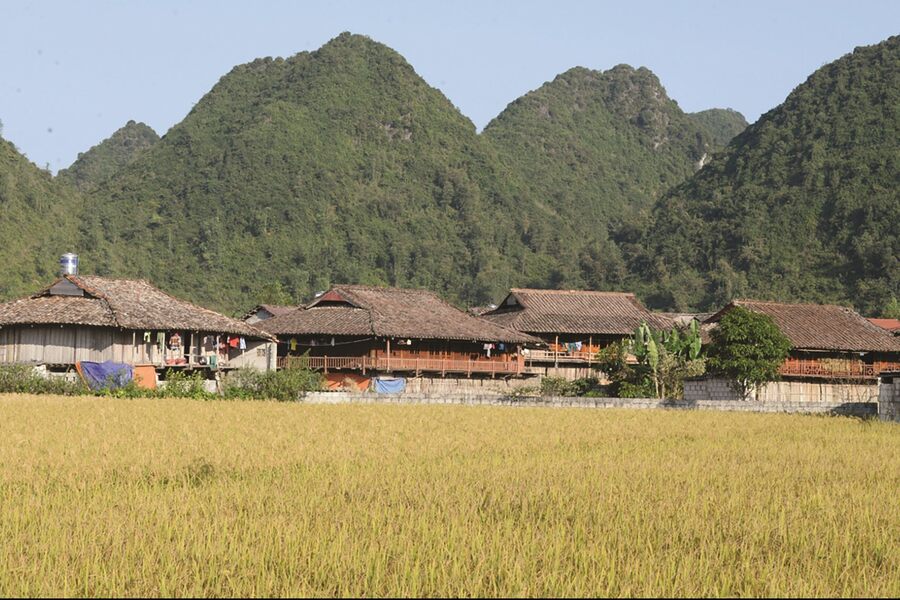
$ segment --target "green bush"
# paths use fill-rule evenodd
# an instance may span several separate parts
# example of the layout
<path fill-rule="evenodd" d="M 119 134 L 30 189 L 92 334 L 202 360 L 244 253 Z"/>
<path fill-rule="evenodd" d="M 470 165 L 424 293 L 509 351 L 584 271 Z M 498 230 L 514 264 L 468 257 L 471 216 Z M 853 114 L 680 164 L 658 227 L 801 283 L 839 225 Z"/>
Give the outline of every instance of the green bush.
<path fill-rule="evenodd" d="M 553 377 L 549 376 L 542 379 L 540 387 L 540 392 L 541 396 L 569 396 L 572 392 L 572 388 L 570 382 L 564 378 L 560 377 Z"/>
<path fill-rule="evenodd" d="M 204 386 L 205 377 L 201 371 L 195 371 L 190 374 L 180 370 L 167 369 L 164 375 L 165 386 L 156 390 L 156 397 L 176 397 L 198 399 L 206 399 L 215 397 L 215 394 L 207 391 Z"/>
<path fill-rule="evenodd" d="M 546 377 L 541 380 L 540 394 L 543 396 L 584 396 L 591 395 L 600 396 L 603 388 L 600 384 L 598 379 L 593 377 L 577 379 L 571 381 L 561 377 Z"/>
<path fill-rule="evenodd" d="M 253 369 L 241 369 L 228 374 L 225 379 L 222 394 L 229 399 L 269 399 L 283 401 L 295 401 L 299 399 L 301 392 L 314 391 L 322 389 L 322 374 L 311 370 L 298 368 L 288 368 L 278 371 L 261 372 Z"/>
<path fill-rule="evenodd" d="M 163 376 L 164 385 L 156 389 L 141 388 L 133 380 L 122 386 L 110 385 L 100 390 L 92 391 L 79 377 L 74 383 L 59 377 L 45 377 L 36 372 L 33 367 L 22 365 L 0 365 L 0 393 L 79 395 L 95 395 L 116 398 L 174 398 L 213 399 L 221 396 L 204 389 L 204 372 L 196 371 L 189 373 L 182 370 L 168 369 Z M 298 368 L 290 368 L 279 371 L 262 372 L 251 369 L 240 369 L 226 375 L 223 384 L 222 397 L 229 399 L 250 399 L 297 400 L 302 392 L 322 390 L 322 375 L 314 371 Z"/>
<path fill-rule="evenodd" d="M 0 393 L 44 394 L 77 395 L 89 393 L 87 386 L 79 379 L 74 382 L 67 381 L 61 377 L 46 377 L 37 373 L 33 367 L 22 365 L 1 365 L 0 370 Z"/>

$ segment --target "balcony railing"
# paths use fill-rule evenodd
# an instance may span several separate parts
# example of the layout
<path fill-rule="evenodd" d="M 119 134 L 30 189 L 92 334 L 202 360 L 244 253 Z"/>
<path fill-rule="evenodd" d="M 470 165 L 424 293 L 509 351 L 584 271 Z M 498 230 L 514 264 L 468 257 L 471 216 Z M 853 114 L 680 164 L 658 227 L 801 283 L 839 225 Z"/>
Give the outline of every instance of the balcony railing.
<path fill-rule="evenodd" d="M 581 352 L 576 351 L 574 352 L 547 350 L 538 350 L 530 349 L 526 357 L 526 361 L 543 362 L 596 362 L 596 352 L 583 351 Z"/>
<path fill-rule="evenodd" d="M 353 357 L 278 357 L 278 368 L 301 367 L 324 372 L 350 370 L 365 372 L 370 371 L 388 372 L 392 371 L 421 373 L 426 372 L 437 373 L 509 375 L 522 373 L 525 367 L 516 361 L 482 361 L 441 358 L 380 357 L 374 358 L 365 356 Z"/>
<path fill-rule="evenodd" d="M 854 379 L 876 379 L 882 371 L 896 370 L 900 369 L 900 363 L 892 362 L 877 362 L 870 364 L 859 361 L 828 359 L 821 360 L 789 359 L 782 366 L 779 371 L 782 376 L 796 376 L 839 379 L 843 378 Z"/>

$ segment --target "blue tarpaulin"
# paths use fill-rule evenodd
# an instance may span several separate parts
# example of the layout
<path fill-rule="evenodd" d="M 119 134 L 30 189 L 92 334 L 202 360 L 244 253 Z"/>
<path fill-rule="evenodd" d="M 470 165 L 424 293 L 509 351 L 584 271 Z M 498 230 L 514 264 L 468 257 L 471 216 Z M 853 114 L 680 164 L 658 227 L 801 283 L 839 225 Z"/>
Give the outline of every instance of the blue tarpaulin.
<path fill-rule="evenodd" d="M 109 361 L 99 363 L 86 361 L 82 361 L 77 364 L 79 371 L 91 390 L 110 389 L 115 389 L 124 386 L 133 379 L 133 370 L 131 365 Z"/>
<path fill-rule="evenodd" d="M 401 393 L 405 390 L 406 382 L 405 378 L 388 378 L 378 377 L 373 380 L 374 384 L 374 389 L 376 393 L 384 394 Z"/>

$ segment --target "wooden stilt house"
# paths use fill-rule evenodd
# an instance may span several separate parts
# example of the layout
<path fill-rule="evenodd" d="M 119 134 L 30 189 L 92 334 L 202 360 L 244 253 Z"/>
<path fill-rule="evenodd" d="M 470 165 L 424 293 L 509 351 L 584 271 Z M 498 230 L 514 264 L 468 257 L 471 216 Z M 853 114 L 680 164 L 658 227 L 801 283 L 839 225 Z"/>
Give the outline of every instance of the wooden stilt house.
<path fill-rule="evenodd" d="M 628 337 L 643 321 L 658 327 L 657 318 L 642 305 L 632 293 L 577 290 L 553 290 L 514 288 L 494 309 L 483 312 L 480 318 L 487 322 L 515 330 L 538 338 L 546 345 L 527 348 L 526 364 L 530 372 L 573 379 L 599 375 L 594 369 L 598 350 L 613 342 Z"/>
<path fill-rule="evenodd" d="M 145 281 L 74 275 L 64 275 L 46 288 L 29 297 L 0 304 L 0 363 L 46 365 L 52 370 L 69 368 L 79 361 L 111 361 L 137 365 L 152 365 L 158 368 L 221 369 L 253 367 L 264 371 L 275 366 L 275 344 L 272 336 L 243 322 L 170 296 Z"/>
<path fill-rule="evenodd" d="M 525 343 L 541 343 L 537 338 L 483 321 L 450 305 L 429 291 L 356 285 L 340 285 L 332 288 L 304 307 L 263 321 L 257 325 L 278 337 L 279 366 L 300 364 L 327 372 L 356 371 L 369 375 L 378 373 L 433 374 L 448 376 L 518 377 L 524 375 L 524 358 L 520 350 Z"/>
<path fill-rule="evenodd" d="M 719 320 L 736 306 L 769 316 L 792 344 L 791 354 L 779 370 L 784 379 L 808 379 L 818 381 L 866 380 L 876 381 L 881 371 L 900 371 L 900 339 L 847 307 L 832 305 L 797 304 L 748 300 L 735 300 L 707 319 L 704 325 L 705 330 L 716 327 Z"/>

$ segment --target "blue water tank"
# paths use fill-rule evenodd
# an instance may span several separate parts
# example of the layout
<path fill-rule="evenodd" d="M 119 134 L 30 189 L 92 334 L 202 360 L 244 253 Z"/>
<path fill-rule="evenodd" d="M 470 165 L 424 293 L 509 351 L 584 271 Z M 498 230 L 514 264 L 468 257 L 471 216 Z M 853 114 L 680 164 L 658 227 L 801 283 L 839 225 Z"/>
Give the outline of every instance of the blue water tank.
<path fill-rule="evenodd" d="M 78 255 L 71 253 L 66 253 L 60 257 L 60 269 L 62 275 L 77 275 L 78 271 Z"/>

